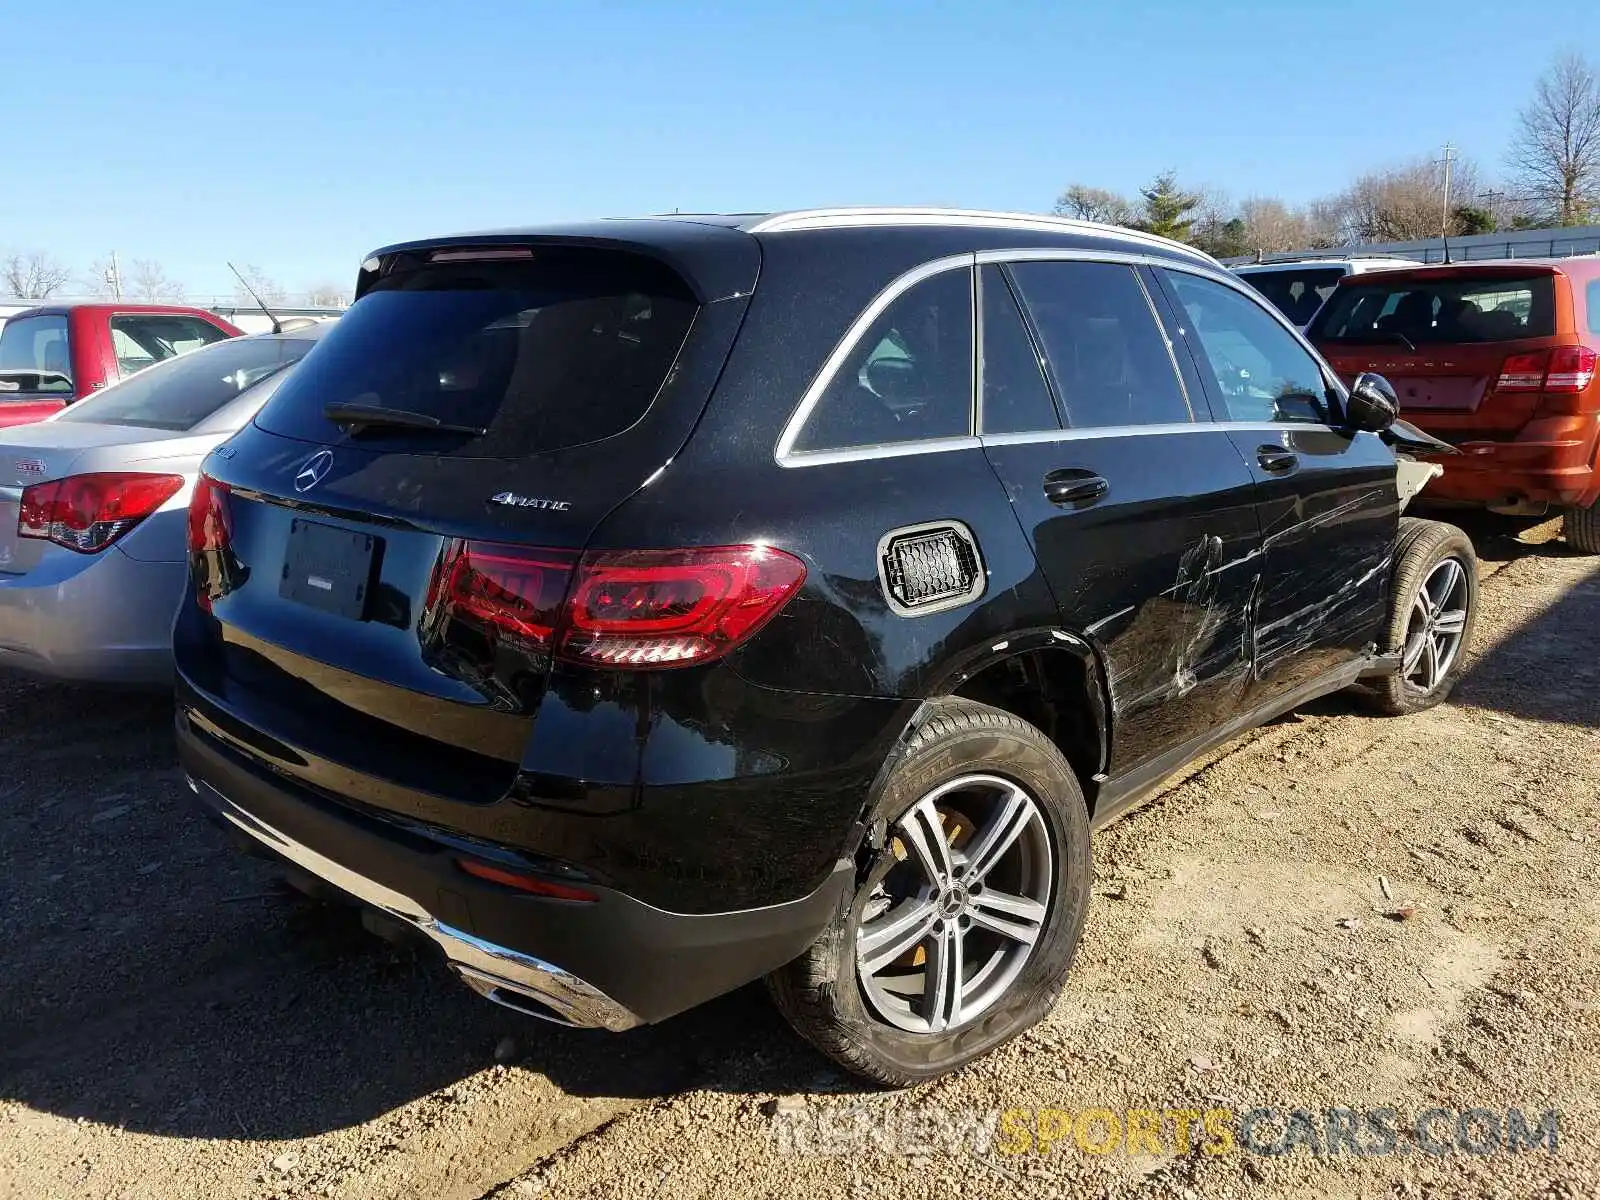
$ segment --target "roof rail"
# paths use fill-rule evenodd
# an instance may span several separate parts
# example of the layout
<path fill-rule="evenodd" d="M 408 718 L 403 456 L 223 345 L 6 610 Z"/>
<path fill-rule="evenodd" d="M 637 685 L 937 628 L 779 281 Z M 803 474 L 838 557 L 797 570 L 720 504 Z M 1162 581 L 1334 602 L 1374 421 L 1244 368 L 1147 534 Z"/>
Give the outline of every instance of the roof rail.
<path fill-rule="evenodd" d="M 1238 267 L 1287 265 L 1300 262 L 1334 260 L 1358 260 L 1389 259 L 1405 262 L 1421 261 L 1402 254 L 1370 252 L 1364 253 L 1349 249 L 1320 252 L 1292 253 L 1277 255 L 1266 255 L 1259 259 L 1237 263 Z"/>
<path fill-rule="evenodd" d="M 1220 264 L 1211 256 L 1192 246 L 1150 233 L 1102 223 L 1051 215 L 948 208 L 880 207 L 863 206 L 808 209 L 771 214 L 744 228 L 751 234 L 772 234 L 831 228 L 926 225 L 1016 229 L 1046 232 L 1066 232 L 1131 240 L 1177 252 L 1215 266 Z"/>

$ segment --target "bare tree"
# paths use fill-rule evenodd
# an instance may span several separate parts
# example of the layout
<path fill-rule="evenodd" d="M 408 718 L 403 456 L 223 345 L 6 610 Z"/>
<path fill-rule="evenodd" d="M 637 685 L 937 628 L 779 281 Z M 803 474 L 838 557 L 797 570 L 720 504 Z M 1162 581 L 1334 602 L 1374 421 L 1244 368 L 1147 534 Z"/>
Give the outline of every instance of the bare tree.
<path fill-rule="evenodd" d="M 239 267 L 240 273 L 262 302 L 270 306 L 281 306 L 286 298 L 286 293 L 282 285 L 268 275 L 258 266 L 247 264 Z M 255 305 L 255 300 L 242 283 L 235 289 L 237 302 L 241 305 Z"/>
<path fill-rule="evenodd" d="M 308 302 L 311 306 L 332 307 L 346 307 L 349 303 L 349 290 L 333 283 L 325 282 L 311 287 L 308 292 Z"/>
<path fill-rule="evenodd" d="M 1136 218 L 1135 208 L 1126 198 L 1110 190 L 1081 184 L 1073 184 L 1057 199 L 1054 211 L 1059 215 L 1124 226 L 1130 225 Z"/>
<path fill-rule="evenodd" d="M 128 292 L 135 299 L 149 303 L 182 303 L 186 298 L 186 289 L 183 284 L 169 277 L 162 266 L 153 260 L 135 259 L 127 276 Z"/>
<path fill-rule="evenodd" d="M 1536 211 L 1561 226 L 1586 223 L 1600 206 L 1600 79 L 1591 63 L 1573 52 L 1559 57 L 1538 80 L 1532 101 L 1522 110 L 1508 161 L 1520 190 L 1531 197 Z"/>
<path fill-rule="evenodd" d="M 4 282 L 11 295 L 20 299 L 34 300 L 47 299 L 64 287 L 71 278 L 71 272 L 57 260 L 43 252 L 12 253 L 6 260 L 4 267 Z"/>
<path fill-rule="evenodd" d="M 1251 197 L 1240 205 L 1239 216 L 1244 226 L 1246 241 L 1252 251 L 1268 254 L 1276 254 L 1313 247 L 1315 240 L 1312 222 L 1305 212 L 1292 210 L 1279 199 L 1267 197 Z"/>
<path fill-rule="evenodd" d="M 1443 160 L 1424 160 L 1369 173 L 1358 178 L 1347 191 L 1331 202 L 1327 214 L 1337 218 L 1343 240 L 1354 242 L 1410 241 L 1437 237 L 1447 228 Z M 1452 166 L 1449 231 L 1454 236 L 1462 231 L 1453 209 L 1474 203 L 1479 190 L 1477 169 L 1470 160 L 1456 159 Z"/>

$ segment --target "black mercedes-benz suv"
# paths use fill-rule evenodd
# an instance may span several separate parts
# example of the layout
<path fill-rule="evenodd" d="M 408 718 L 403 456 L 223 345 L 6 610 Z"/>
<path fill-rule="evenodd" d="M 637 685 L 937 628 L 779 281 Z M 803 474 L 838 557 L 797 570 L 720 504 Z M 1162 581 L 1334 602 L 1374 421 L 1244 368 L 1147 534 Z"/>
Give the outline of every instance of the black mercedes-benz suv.
<path fill-rule="evenodd" d="M 1165 776 L 1207 748 L 1316 696 L 1355 684 L 1391 713 L 1437 703 L 1461 671 L 1477 595 L 1472 547 L 1459 530 L 1400 517 L 1403 499 L 1433 467 L 1396 459 L 1409 438 L 1383 380 L 1364 376 L 1349 392 L 1289 324 L 1206 255 L 1153 236 L 1068 220 L 973 212 L 858 209 L 615 221 L 411 242 L 377 251 L 362 265 L 356 303 L 247 428 L 209 456 L 190 511 L 191 585 L 175 625 L 180 756 L 201 802 L 256 848 L 427 935 L 473 988 L 512 1008 L 573 1025 L 619 1030 L 662 1019 L 763 976 L 794 1027 L 847 1068 L 889 1084 L 932 1077 L 992 1048 L 1038 1020 L 1061 991 L 1090 898 L 1090 831 L 1127 812 Z"/>

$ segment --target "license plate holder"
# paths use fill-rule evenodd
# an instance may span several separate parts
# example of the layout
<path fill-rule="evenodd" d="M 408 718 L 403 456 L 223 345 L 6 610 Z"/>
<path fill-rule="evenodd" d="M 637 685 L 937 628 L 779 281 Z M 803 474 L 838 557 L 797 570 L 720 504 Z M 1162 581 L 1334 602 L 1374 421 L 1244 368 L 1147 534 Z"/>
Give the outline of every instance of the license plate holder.
<path fill-rule="evenodd" d="M 358 620 L 364 616 L 379 544 L 372 535 L 295 517 L 291 522 L 280 582 L 280 596 L 330 614 Z"/>

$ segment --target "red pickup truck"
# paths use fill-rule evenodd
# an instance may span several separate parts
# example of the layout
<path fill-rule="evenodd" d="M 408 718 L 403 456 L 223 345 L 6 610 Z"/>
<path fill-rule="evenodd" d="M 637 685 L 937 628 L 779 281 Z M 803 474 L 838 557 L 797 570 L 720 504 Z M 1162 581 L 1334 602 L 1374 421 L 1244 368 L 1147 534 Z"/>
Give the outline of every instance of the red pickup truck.
<path fill-rule="evenodd" d="M 188 307 L 110 303 L 44 304 L 9 316 L 0 332 L 0 428 L 34 422 L 145 367 L 204 345 L 240 335 L 242 331 L 214 314 Z"/>

